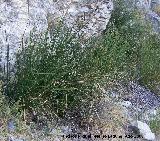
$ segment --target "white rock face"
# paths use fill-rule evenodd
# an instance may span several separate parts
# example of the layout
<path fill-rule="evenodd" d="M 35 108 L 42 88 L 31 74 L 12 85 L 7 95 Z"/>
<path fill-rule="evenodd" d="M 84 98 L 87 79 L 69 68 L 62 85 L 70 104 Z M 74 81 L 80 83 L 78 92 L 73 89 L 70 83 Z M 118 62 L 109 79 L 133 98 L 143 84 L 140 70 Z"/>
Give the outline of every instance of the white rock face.
<path fill-rule="evenodd" d="M 155 134 L 151 132 L 151 130 L 147 124 L 140 121 L 137 121 L 137 126 L 140 132 L 144 138 L 145 139 L 150 140 L 154 140 L 155 138 Z"/>
<path fill-rule="evenodd" d="M 151 6 L 151 0 L 138 0 L 137 2 L 137 6 L 140 8 L 146 8 L 144 9 L 149 10 Z"/>
<path fill-rule="evenodd" d="M 121 105 L 125 107 L 131 107 L 132 105 L 133 104 L 129 101 L 125 101 L 121 102 Z"/>
<path fill-rule="evenodd" d="M 160 4 L 160 0 L 137 0 L 137 6 L 139 6 L 139 8 L 145 8 L 147 10 L 151 10 L 154 6 L 155 5 L 159 5 Z"/>
<path fill-rule="evenodd" d="M 73 33 L 82 34 L 87 38 L 94 36 L 98 36 L 105 28 L 110 18 L 112 9 L 113 9 L 113 5 L 112 0 L 101 0 L 99 3 L 95 0 L 86 1 L 78 0 L 63 0 L 58 1 L 48 0 L 23 0 L 25 1 L 19 0 L 1 0 L 0 3 L 0 47 L 1 51 L 0 58 L 2 58 L 0 62 L 0 66 L 6 65 L 6 57 L 7 45 L 9 45 L 10 51 L 9 56 L 10 54 L 10 63 L 14 65 L 15 59 L 14 55 L 21 46 L 22 38 L 26 39 L 29 35 L 30 31 L 34 28 L 40 32 L 46 30 L 50 25 L 54 25 L 58 20 L 63 19 L 66 26 L 73 29 Z"/>

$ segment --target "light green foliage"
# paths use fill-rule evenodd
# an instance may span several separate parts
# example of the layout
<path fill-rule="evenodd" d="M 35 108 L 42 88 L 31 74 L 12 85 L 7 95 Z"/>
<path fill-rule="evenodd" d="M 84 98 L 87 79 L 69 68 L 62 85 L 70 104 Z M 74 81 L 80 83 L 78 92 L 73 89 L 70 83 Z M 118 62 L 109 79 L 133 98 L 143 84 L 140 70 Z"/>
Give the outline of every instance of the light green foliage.
<path fill-rule="evenodd" d="M 150 126 L 153 132 L 157 134 L 158 135 L 160 135 L 159 132 L 160 134 L 160 109 L 159 109 L 156 115 L 156 117 L 153 117 L 155 118 L 150 121 Z"/>
<path fill-rule="evenodd" d="M 11 108 L 9 105 L 8 101 L 4 95 L 2 93 L 3 83 L 4 82 L 0 81 L 0 126 L 1 130 L 0 131 L 0 135 L 5 136 L 6 136 L 7 132 L 8 134 L 7 125 L 8 121 L 11 119 L 15 121 L 15 131 L 18 131 L 21 127 L 21 132 L 23 127 L 22 125 L 22 121 L 21 117 L 22 117 L 19 111 L 19 104 L 17 101 Z"/>
<path fill-rule="evenodd" d="M 144 20 L 144 15 L 142 12 L 135 8 L 128 9 L 124 1 L 125 0 L 115 1 L 115 9 L 113 12 L 108 28 L 108 29 L 112 31 L 115 27 L 118 31 L 119 36 L 122 38 L 121 43 L 121 44 L 125 44 L 127 45 L 122 45 L 123 48 L 128 48 L 125 51 L 128 56 L 127 58 L 128 70 L 129 75 L 130 73 L 130 78 L 133 78 L 133 80 L 137 80 L 140 83 L 147 86 L 152 90 L 154 91 L 155 90 L 155 86 L 160 83 L 160 64 L 159 66 L 160 58 L 160 47 L 159 49 L 160 41 L 160 36 L 154 33 L 153 33 L 150 22 Z M 128 1 L 129 5 L 135 6 L 134 5 L 134 1 Z M 117 40 L 114 42 L 120 41 L 115 37 L 111 39 L 113 40 Z M 124 54 L 123 49 L 119 49 L 122 50 Z"/>

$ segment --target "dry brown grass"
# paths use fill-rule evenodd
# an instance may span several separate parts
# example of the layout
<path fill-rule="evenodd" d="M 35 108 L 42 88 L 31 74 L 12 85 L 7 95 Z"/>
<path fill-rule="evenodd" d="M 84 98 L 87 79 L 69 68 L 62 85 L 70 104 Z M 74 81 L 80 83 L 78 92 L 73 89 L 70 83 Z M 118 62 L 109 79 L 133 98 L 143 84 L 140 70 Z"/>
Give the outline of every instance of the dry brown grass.
<path fill-rule="evenodd" d="M 101 135 L 102 138 L 103 136 L 104 135 L 115 135 L 118 137 L 115 140 L 116 141 L 121 140 L 123 140 L 118 138 L 120 136 L 125 136 L 125 132 L 124 125 L 126 125 L 128 122 L 127 117 L 125 117 L 124 113 L 123 108 L 115 103 L 108 95 L 102 94 L 105 91 L 105 90 L 98 85 L 97 86 L 97 87 L 102 96 L 91 102 L 91 106 L 89 107 L 88 108 L 88 112 L 90 109 L 90 113 L 88 117 L 84 119 L 85 118 L 81 118 L 81 121 L 79 126 L 81 133 L 91 133 L 91 135 Z M 106 141 L 110 140 L 107 138 L 104 138 L 100 140 Z M 76 119 L 76 123 L 78 120 L 79 119 Z M 114 139 L 111 140 L 115 141 Z M 123 139 L 124 141 L 126 140 L 124 139 Z M 93 138 L 94 140 L 94 137 Z"/>
<path fill-rule="evenodd" d="M 119 136 L 121 135 L 125 136 L 125 132 L 123 126 L 124 125 L 127 123 L 127 120 L 123 113 L 123 109 L 115 104 L 116 103 L 111 103 L 112 100 L 108 97 L 106 96 L 99 104 L 100 107 L 101 105 L 101 111 L 98 111 L 99 119 L 96 119 L 98 120 L 94 122 L 96 123 L 94 128 L 99 128 L 97 129 L 102 132 L 100 133 L 103 135 L 115 135 Z M 96 130 L 95 129 L 92 131 L 96 133 Z M 108 140 L 107 138 L 106 140 Z"/>

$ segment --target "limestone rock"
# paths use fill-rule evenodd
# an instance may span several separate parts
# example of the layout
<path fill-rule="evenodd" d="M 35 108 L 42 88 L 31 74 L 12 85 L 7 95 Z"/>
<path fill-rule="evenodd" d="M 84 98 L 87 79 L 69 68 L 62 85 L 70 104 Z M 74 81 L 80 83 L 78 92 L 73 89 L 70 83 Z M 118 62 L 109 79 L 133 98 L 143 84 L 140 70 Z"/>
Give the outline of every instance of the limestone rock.
<path fill-rule="evenodd" d="M 125 107 L 129 107 L 133 104 L 129 101 L 124 101 L 120 103 L 122 104 L 121 105 Z"/>
<path fill-rule="evenodd" d="M 155 134 L 153 133 L 152 132 L 150 128 L 147 124 L 140 121 L 137 121 L 137 124 L 139 125 L 137 125 L 140 132 L 144 138 L 151 141 L 155 139 Z"/>

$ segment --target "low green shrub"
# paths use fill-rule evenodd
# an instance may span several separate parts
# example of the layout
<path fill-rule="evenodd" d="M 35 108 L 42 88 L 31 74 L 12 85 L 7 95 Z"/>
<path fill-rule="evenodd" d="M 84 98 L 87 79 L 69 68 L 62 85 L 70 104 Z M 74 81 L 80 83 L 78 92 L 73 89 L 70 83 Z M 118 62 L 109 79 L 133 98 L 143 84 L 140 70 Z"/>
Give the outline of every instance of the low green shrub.
<path fill-rule="evenodd" d="M 77 39 L 72 35 L 70 31 L 62 26 L 58 27 L 52 31 L 47 31 L 43 34 L 37 36 L 31 35 L 30 42 L 27 48 L 17 54 L 16 70 L 14 83 L 11 84 L 9 90 L 9 96 L 11 100 L 15 101 L 19 100 L 21 105 L 23 109 L 39 109 L 45 113 L 47 111 L 55 114 L 58 116 L 63 116 L 65 110 L 73 108 L 80 105 L 88 105 L 90 101 L 94 98 L 95 94 L 93 96 L 94 88 L 94 84 L 98 81 L 100 73 L 98 66 L 99 58 L 98 50 L 88 51 L 93 49 L 89 48 L 83 49 Z"/>
<path fill-rule="evenodd" d="M 160 131 L 160 109 L 158 109 L 156 115 L 150 122 L 150 126 L 154 133 L 157 133 L 155 134 L 159 136 L 160 134 L 159 135 Z"/>

